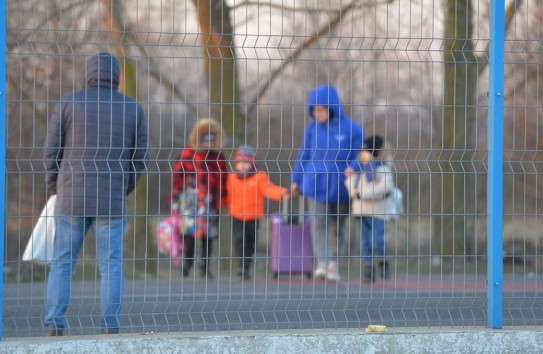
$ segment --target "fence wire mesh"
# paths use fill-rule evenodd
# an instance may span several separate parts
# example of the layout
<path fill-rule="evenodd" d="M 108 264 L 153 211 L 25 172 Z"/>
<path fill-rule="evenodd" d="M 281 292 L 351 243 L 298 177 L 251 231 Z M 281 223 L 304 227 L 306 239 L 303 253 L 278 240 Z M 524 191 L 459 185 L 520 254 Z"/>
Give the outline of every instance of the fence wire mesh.
<path fill-rule="evenodd" d="M 486 273 L 487 94 L 489 1 L 444 1 L 237 1 L 30 1 L 7 1 L 7 133 L 5 266 L 3 327 L 5 337 L 43 336 L 47 328 L 62 329 L 64 335 L 93 334 L 109 329 L 126 333 L 197 331 L 363 328 L 372 323 L 393 327 L 480 326 L 487 324 Z M 542 325 L 540 187 L 542 166 L 541 145 L 542 34 L 543 0 L 506 1 L 504 183 L 504 308 L 504 326 Z M 66 189 L 95 205 L 125 196 L 126 184 L 105 194 L 88 192 L 87 187 L 100 176 L 110 181 L 134 169 L 130 132 L 127 103 L 123 101 L 123 114 L 115 115 L 111 96 L 95 98 L 89 93 L 55 113 L 55 106 L 63 97 L 88 86 L 86 62 L 99 52 L 110 52 L 120 61 L 119 91 L 135 99 L 144 110 L 148 140 L 147 161 L 136 189 L 126 197 L 126 227 L 122 244 L 124 283 L 119 327 L 105 320 L 101 293 L 114 294 L 121 281 L 101 284 L 101 277 L 115 267 L 109 259 L 101 270 L 98 263 L 114 243 L 100 244 L 92 229 L 84 240 L 70 283 L 46 285 L 52 264 L 22 261 L 22 255 L 51 190 L 46 184 L 46 168 L 61 168 L 56 186 L 65 216 L 95 222 L 99 212 L 77 213 Z M 159 249 L 159 230 L 184 232 L 172 248 Z M 392 184 L 402 191 L 404 212 L 397 215 L 390 206 Z M 59 115 L 57 155 L 47 154 L 55 114 Z M 71 298 L 64 321 L 53 293 L 67 292 Z M 361 148 L 386 163 L 358 163 Z M 104 118 L 79 136 L 72 131 L 94 117 Z M 190 214 L 189 187 L 195 187 L 195 201 L 203 215 Z M 60 223 L 58 215 L 50 219 L 70 241 L 78 236 Z M 343 183 L 346 166 L 352 166 L 350 195 Z M 362 140 L 378 135 L 385 140 L 381 148 L 374 138 L 363 149 Z M 243 162 L 253 160 L 259 172 L 243 170 Z M 109 214 L 101 220 L 110 225 L 121 216 Z M 61 155 L 75 146 L 82 155 Z M 315 107 L 325 107 L 323 122 Z M 65 253 L 77 252 L 77 247 L 65 246 Z M 84 182 L 71 184 L 79 172 Z M 162 222 L 174 214 L 174 225 Z M 379 246 L 383 226 L 385 247 Z M 92 114 L 88 107 L 101 107 Z M 363 218 L 355 215 L 361 206 Z"/>

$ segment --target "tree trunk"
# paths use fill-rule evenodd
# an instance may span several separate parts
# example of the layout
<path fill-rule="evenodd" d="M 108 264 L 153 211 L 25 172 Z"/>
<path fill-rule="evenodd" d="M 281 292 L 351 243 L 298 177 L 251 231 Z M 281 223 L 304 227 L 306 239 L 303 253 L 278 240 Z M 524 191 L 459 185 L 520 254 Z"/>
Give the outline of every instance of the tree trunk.
<path fill-rule="evenodd" d="M 128 256 L 129 263 L 125 269 L 133 271 L 138 270 L 148 272 L 156 269 L 155 262 L 157 253 L 151 250 L 156 250 L 156 245 L 154 237 L 154 230 L 148 220 L 148 197 L 147 179 L 145 175 L 142 175 L 134 192 L 129 196 L 127 204 L 128 208 L 127 229 L 125 234 L 124 249 L 124 254 Z M 128 51 L 129 44 L 123 42 L 123 38 L 128 38 L 123 35 L 124 31 L 124 25 L 122 21 L 122 17 L 121 4 L 119 0 L 102 0 L 104 5 L 102 8 L 101 24 L 103 29 L 110 31 L 110 35 L 116 45 L 112 45 L 113 51 L 119 60 L 121 73 L 119 91 L 124 93 L 137 100 L 137 79 L 133 61 L 123 54 Z M 146 260 L 140 264 L 134 263 L 139 259 Z"/>
<path fill-rule="evenodd" d="M 192 0 L 197 10 L 200 32 L 200 36 L 205 59 L 204 70 L 207 79 L 211 112 L 212 118 L 219 120 L 233 141 L 237 138 L 243 141 L 245 129 L 245 116 L 238 106 L 238 87 L 236 79 L 236 60 L 233 39 L 233 29 L 231 24 L 230 9 L 223 0 Z"/>
<path fill-rule="evenodd" d="M 474 228 L 474 219 L 476 195 L 474 188 L 475 177 L 471 161 L 474 149 L 474 131 L 476 115 L 475 107 L 478 78 L 477 62 L 473 52 L 472 38 L 472 12 L 470 0 L 448 0 L 447 4 L 445 33 L 446 37 L 444 53 L 445 63 L 444 98 L 443 119 L 441 127 L 441 152 L 439 160 L 440 169 L 434 179 L 437 193 L 434 199 L 434 250 L 445 256 L 461 256 L 471 252 Z"/>

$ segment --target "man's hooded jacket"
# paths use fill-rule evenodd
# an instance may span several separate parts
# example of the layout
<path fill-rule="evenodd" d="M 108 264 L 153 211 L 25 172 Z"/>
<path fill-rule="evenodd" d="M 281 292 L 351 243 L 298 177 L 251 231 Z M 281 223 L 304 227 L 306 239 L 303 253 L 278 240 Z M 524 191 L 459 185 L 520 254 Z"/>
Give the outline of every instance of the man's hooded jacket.
<path fill-rule="evenodd" d="M 143 109 L 135 100 L 117 91 L 120 77 L 119 63 L 115 57 L 108 53 L 101 53 L 92 57 L 87 61 L 85 73 L 85 89 L 64 96 L 56 105 L 53 114 L 50 118 L 45 146 L 46 170 L 46 181 L 49 194 L 57 194 L 56 210 L 64 215 L 93 217 L 98 216 L 120 217 L 125 214 L 125 197 L 135 188 L 138 178 L 144 170 L 147 151 L 147 127 Z"/>

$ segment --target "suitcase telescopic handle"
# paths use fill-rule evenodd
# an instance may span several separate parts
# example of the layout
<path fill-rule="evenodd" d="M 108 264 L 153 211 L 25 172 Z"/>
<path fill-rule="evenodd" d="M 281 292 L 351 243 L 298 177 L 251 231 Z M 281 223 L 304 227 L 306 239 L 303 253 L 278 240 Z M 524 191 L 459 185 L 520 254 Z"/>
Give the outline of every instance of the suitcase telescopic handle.
<path fill-rule="evenodd" d="M 286 196 L 283 196 L 281 202 L 281 214 L 283 222 L 283 223 L 287 223 L 288 219 L 289 200 L 290 199 Z"/>
<path fill-rule="evenodd" d="M 287 196 L 283 196 L 281 203 L 281 211 L 282 219 L 284 223 L 290 223 L 289 220 L 289 213 L 290 207 L 289 209 L 290 204 L 294 198 L 290 198 Z M 298 199 L 298 224 L 302 224 L 304 223 L 305 215 L 304 198 L 300 196 L 296 198 Z"/>

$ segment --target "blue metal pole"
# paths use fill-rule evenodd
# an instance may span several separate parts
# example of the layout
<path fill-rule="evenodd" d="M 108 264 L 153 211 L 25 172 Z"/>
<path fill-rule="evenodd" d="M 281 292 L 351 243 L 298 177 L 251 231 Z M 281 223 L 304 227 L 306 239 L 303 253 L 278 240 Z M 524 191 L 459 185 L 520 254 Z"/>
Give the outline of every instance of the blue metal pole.
<path fill-rule="evenodd" d="M 4 340 L 3 333 L 3 314 L 4 310 L 3 306 L 4 300 L 4 274 L 3 276 L 5 233 L 5 184 L 6 162 L 6 93 L 6 75 L 7 71 L 6 64 L 6 34 L 7 28 L 6 23 L 7 13 L 5 0 L 0 0 L 0 8 L 4 13 L 0 15 L 0 122 L 0 167 L 3 171 L 0 171 L 0 243 L 0 264 L 2 264 L 2 268 L 0 272 L 0 340 Z"/>
<path fill-rule="evenodd" d="M 505 0 L 491 0 L 490 15 L 489 80 L 488 139 L 488 170 L 487 207 L 488 211 L 487 228 L 488 277 L 487 300 L 488 319 L 487 326 L 498 329 L 502 328 L 503 312 L 502 306 L 503 302 L 503 263 L 502 259 L 503 199 L 503 109 L 504 99 L 503 95 L 504 69 Z"/>

